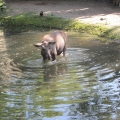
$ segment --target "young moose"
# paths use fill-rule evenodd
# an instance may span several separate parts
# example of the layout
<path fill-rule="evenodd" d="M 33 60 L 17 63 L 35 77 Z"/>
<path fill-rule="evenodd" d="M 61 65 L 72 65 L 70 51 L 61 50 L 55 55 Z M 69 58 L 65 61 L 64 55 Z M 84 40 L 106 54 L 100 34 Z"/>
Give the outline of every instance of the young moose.
<path fill-rule="evenodd" d="M 37 47 L 41 47 L 41 54 L 43 58 L 44 62 L 46 60 L 52 60 L 52 61 L 56 60 L 56 56 L 61 54 L 63 51 L 63 56 L 65 56 L 66 47 L 67 37 L 66 33 L 62 31 L 57 30 L 56 32 L 55 30 L 52 34 L 44 35 L 42 39 L 42 43 L 37 43 L 33 46 Z"/>

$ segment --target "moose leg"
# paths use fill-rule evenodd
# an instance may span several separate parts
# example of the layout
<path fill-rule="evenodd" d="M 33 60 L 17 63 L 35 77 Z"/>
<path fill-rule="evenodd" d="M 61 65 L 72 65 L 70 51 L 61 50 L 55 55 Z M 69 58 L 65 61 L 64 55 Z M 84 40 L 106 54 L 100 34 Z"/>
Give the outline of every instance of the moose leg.
<path fill-rule="evenodd" d="M 120 0 L 113 0 L 114 6 L 119 6 L 120 2 Z"/>
<path fill-rule="evenodd" d="M 66 49 L 66 45 L 63 50 L 63 56 L 65 56 Z"/>

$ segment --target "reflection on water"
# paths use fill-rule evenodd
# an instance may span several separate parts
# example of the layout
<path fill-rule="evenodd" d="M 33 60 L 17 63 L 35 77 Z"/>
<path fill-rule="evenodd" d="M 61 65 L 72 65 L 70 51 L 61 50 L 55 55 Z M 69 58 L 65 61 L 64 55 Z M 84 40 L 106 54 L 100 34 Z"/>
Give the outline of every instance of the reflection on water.
<path fill-rule="evenodd" d="M 5 33 L 4 35 L 1 29 L 0 34 L 1 39 L 0 40 L 0 87 L 0 119 L 20 119 L 43 120 L 106 120 L 119 120 L 120 114 L 120 72 L 119 49 L 117 49 L 116 45 L 104 45 L 97 41 L 90 41 L 96 38 L 91 36 L 82 34 L 80 35 L 73 33 L 68 33 L 69 39 L 68 43 L 68 47 L 66 57 L 58 56 L 57 61 L 51 62 L 43 63 L 40 51 L 34 48 L 33 44 L 39 41 L 40 37 L 47 33 L 52 31 L 30 31 L 21 33 L 11 34 Z"/>

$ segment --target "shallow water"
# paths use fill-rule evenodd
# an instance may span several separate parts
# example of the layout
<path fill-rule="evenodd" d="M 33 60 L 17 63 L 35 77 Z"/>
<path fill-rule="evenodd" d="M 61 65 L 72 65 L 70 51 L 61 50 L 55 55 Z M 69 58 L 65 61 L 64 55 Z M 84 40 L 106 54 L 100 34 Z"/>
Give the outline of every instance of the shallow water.
<path fill-rule="evenodd" d="M 105 45 L 97 40 L 95 42 L 96 37 L 85 34 L 80 35 L 76 33 L 69 32 L 68 35 L 69 37 L 67 47 L 66 57 L 59 56 L 56 61 L 43 63 L 42 58 L 40 54 L 40 50 L 36 49 L 33 44 L 39 41 L 42 35 L 53 31 L 32 31 L 13 33 L 5 33 L 0 29 L 0 116 L 1 120 L 17 120 L 21 119 L 38 120 L 120 120 L 120 68 L 120 64 L 119 49 L 114 45 Z"/>

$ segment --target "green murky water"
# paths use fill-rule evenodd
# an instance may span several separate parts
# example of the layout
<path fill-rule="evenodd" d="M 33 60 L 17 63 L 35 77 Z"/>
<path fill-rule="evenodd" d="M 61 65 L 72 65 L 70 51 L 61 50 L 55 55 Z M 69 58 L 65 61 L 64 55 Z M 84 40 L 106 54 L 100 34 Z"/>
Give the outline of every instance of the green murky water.
<path fill-rule="evenodd" d="M 85 35 L 87 34 L 68 33 L 69 39 L 68 38 L 66 57 L 58 57 L 56 62 L 51 62 L 43 63 L 42 58 L 40 54 L 40 50 L 36 49 L 33 44 L 39 41 L 42 36 L 53 31 L 38 31 L 38 30 L 19 33 L 5 33 L 0 29 L 0 119 L 3 120 L 120 120 L 120 62 L 119 49 L 114 45 L 105 45 L 93 39 L 97 39 L 93 36 Z"/>

